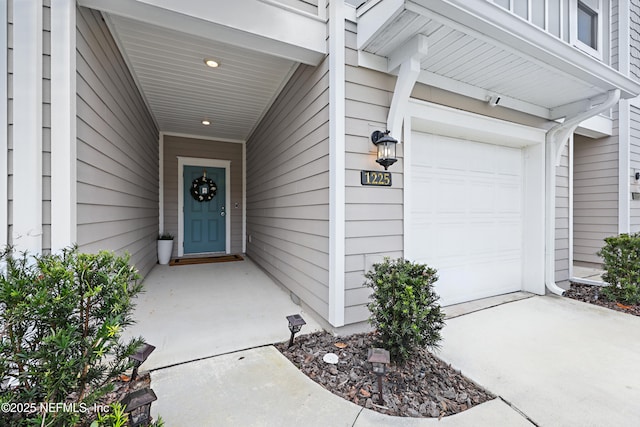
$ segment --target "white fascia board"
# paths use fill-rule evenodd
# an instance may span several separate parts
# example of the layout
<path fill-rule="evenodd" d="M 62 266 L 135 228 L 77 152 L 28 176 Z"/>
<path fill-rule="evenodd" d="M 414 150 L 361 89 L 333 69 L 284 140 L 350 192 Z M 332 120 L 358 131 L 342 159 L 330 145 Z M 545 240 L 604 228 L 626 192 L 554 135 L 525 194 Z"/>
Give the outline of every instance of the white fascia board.
<path fill-rule="evenodd" d="M 7 46 L 8 46 L 7 33 L 7 0 L 0 0 L 0 46 L 5 46 L 0 52 L 0 166 L 0 193 L 0 249 L 5 247 L 8 242 L 8 178 L 7 174 L 8 156 L 8 89 L 7 91 L 8 77 Z"/>
<path fill-rule="evenodd" d="M 43 11 L 42 0 L 14 2 L 13 7 L 13 163 L 13 218 L 12 243 L 17 251 L 27 251 L 32 254 L 42 252 L 42 150 L 43 124 L 42 113 L 43 39 L 42 35 Z"/>
<path fill-rule="evenodd" d="M 51 0 L 51 7 L 51 251 L 57 252 L 76 243 L 77 239 L 77 194 L 76 187 L 77 175 L 76 166 L 77 162 L 76 137 L 76 7 L 75 0 Z"/>
<path fill-rule="evenodd" d="M 78 0 L 79 5 L 91 8 L 204 38 L 215 40 L 315 66 L 319 64 L 326 55 L 326 22 L 319 17 L 266 0 L 133 0 Z"/>
<path fill-rule="evenodd" d="M 611 118 L 600 115 L 598 115 L 581 122 L 573 133 L 595 139 L 613 135 L 613 121 Z"/>
<path fill-rule="evenodd" d="M 357 21 L 358 25 L 357 40 L 357 49 L 360 50 L 367 46 L 369 42 L 381 33 L 389 23 L 393 21 L 405 8 L 405 0 L 381 0 L 376 2 L 371 2 L 357 11 Z"/>
<path fill-rule="evenodd" d="M 430 0 L 406 0 L 405 9 L 436 20 L 454 28 L 501 47 L 513 53 L 526 56 L 531 60 L 546 68 L 550 66 L 565 74 L 589 83 L 604 90 L 621 89 L 621 98 L 631 98 L 640 95 L 640 82 L 635 81 L 557 38 L 551 34 L 532 25 L 506 10 L 485 0 L 443 0 L 435 2 Z"/>
<path fill-rule="evenodd" d="M 412 129 L 414 130 L 456 138 L 521 148 L 534 144 L 543 144 L 547 130 L 519 124 L 482 115 L 411 98 L 409 102 L 408 114 L 411 118 Z"/>

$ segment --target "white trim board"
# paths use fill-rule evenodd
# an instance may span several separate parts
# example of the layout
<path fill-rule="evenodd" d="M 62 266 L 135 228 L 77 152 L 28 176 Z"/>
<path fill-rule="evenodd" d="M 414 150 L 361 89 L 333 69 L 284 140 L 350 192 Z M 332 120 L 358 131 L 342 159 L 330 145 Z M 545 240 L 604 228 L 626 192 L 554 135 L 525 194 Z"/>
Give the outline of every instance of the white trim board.
<path fill-rule="evenodd" d="M 43 75 L 43 9 L 42 0 L 14 2 L 13 7 L 13 131 L 13 143 L 13 218 L 12 243 L 17 251 L 27 251 L 32 254 L 42 252 L 42 236 L 43 232 L 42 221 L 42 185 L 43 89 L 42 81 Z"/>
<path fill-rule="evenodd" d="M 76 89 L 76 4 L 74 0 L 52 0 L 51 5 L 51 251 L 57 252 L 77 242 L 77 190 Z"/>
<path fill-rule="evenodd" d="M 411 132 L 417 131 L 457 138 L 519 148 L 523 150 L 524 167 L 523 200 L 523 241 L 522 290 L 538 294 L 545 294 L 544 271 L 545 189 L 545 130 L 526 126 L 410 98 L 409 106 L 405 120 L 406 127 L 404 133 L 405 142 L 404 181 L 404 258 L 412 259 L 411 248 L 411 208 L 410 204 L 412 187 L 411 153 L 412 149 Z"/>
<path fill-rule="evenodd" d="M 346 63 L 344 52 L 345 48 L 345 37 L 344 2 L 340 1 L 329 3 L 329 82 L 329 94 L 330 98 L 329 107 L 329 131 L 330 135 L 329 160 L 330 179 L 329 190 L 329 280 L 328 320 L 332 326 L 337 327 L 345 326 L 345 236 L 346 230 L 345 213 L 345 163 L 346 159 L 345 148 L 345 137 L 346 121 L 345 117 L 346 99 L 345 71 Z"/>
<path fill-rule="evenodd" d="M 227 160 L 211 159 L 187 157 L 177 156 L 178 162 L 178 256 L 184 256 L 184 189 L 183 191 L 184 179 L 183 174 L 184 166 L 197 166 L 223 168 L 225 169 L 225 204 L 227 211 L 230 211 L 231 199 L 231 180 L 230 175 L 231 161 Z M 225 252 L 229 255 L 231 244 L 231 223 L 230 216 L 228 213 L 225 217 Z"/>

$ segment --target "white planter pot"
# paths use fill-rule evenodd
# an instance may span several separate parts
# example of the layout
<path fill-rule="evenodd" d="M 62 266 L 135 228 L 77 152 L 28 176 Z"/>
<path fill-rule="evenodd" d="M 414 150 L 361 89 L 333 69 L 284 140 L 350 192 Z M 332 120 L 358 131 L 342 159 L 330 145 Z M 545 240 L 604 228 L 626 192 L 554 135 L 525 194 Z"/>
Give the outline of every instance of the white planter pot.
<path fill-rule="evenodd" d="M 157 240 L 157 244 L 158 260 L 159 264 L 163 264 L 165 265 L 169 263 L 172 254 L 173 240 Z"/>

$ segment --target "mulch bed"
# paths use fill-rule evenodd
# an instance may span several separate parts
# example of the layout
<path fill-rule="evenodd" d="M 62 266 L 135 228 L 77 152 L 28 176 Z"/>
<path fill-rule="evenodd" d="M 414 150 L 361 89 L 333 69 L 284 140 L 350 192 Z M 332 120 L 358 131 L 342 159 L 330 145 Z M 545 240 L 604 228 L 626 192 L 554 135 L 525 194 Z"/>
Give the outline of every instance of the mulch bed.
<path fill-rule="evenodd" d="M 356 404 L 388 415 L 437 418 L 458 413 L 496 397 L 491 394 L 436 357 L 430 351 L 422 350 L 402 367 L 393 365 L 389 367 L 383 379 L 383 405 L 379 401 L 376 377 L 367 361 L 367 349 L 374 347 L 371 334 L 356 334 L 345 337 L 337 337 L 325 332 L 317 332 L 312 334 L 297 337 L 292 347 L 287 349 L 288 342 L 277 344 L 276 348 L 306 375 L 331 392 Z M 326 353 L 334 353 L 340 358 L 337 364 L 326 363 L 323 358 Z"/>
<path fill-rule="evenodd" d="M 632 305 L 625 305 L 620 303 L 609 301 L 605 296 L 601 294 L 601 287 L 596 285 L 590 285 L 575 283 L 571 283 L 570 289 L 565 292 L 565 296 L 573 299 L 618 311 L 631 314 L 636 316 L 640 316 L 640 304 Z"/>

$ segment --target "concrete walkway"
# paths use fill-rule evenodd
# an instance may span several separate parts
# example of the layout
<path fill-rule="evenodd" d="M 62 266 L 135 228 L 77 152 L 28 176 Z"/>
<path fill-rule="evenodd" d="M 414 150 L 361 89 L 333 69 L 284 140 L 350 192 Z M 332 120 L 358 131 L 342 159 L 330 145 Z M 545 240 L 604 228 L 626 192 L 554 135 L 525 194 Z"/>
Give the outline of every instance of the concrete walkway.
<path fill-rule="evenodd" d="M 290 337 L 286 315 L 301 314 L 307 323 L 302 330 L 307 333 L 322 329 L 313 317 L 299 306 L 293 303 L 288 293 L 278 286 L 250 259 L 242 261 L 179 266 L 157 265 L 143 281 L 145 292 L 137 298 L 135 318 L 138 322 L 126 331 L 129 336 L 142 336 L 149 343 L 157 347 L 142 367 L 146 371 L 240 350 L 285 341 Z"/>
<path fill-rule="evenodd" d="M 640 318 L 563 298 L 537 296 L 458 316 L 448 320 L 444 330 L 444 343 L 439 356 L 500 397 L 457 415 L 439 420 L 388 417 L 356 406 L 332 394 L 303 375 L 272 347 L 268 346 L 227 354 L 152 372 L 152 386 L 159 399 L 152 406 L 153 416 L 161 415 L 169 426 L 476 426 L 618 426 L 637 425 L 640 415 Z"/>

